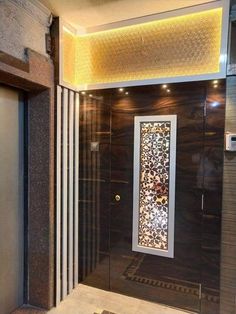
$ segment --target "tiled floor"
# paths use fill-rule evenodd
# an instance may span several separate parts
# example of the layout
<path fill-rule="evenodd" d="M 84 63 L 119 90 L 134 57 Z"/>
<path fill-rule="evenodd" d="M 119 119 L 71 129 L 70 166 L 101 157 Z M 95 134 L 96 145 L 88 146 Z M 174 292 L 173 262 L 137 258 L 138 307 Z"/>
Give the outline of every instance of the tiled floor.
<path fill-rule="evenodd" d="M 134 298 L 98 289 L 84 285 L 80 284 L 64 301 L 60 303 L 58 307 L 53 309 L 48 312 L 32 308 L 25 307 L 16 311 L 11 314 L 185 314 L 191 312 L 187 312 L 162 305 L 144 301 Z"/>
<path fill-rule="evenodd" d="M 104 311 L 111 312 L 117 314 L 182 314 L 186 312 L 165 306 L 144 301 L 126 296 L 102 290 L 94 288 L 84 285 L 80 284 L 77 289 L 74 290 L 71 295 L 64 300 L 57 308 L 55 308 L 48 312 L 48 314 L 93 314 L 95 313 L 100 314 Z"/>

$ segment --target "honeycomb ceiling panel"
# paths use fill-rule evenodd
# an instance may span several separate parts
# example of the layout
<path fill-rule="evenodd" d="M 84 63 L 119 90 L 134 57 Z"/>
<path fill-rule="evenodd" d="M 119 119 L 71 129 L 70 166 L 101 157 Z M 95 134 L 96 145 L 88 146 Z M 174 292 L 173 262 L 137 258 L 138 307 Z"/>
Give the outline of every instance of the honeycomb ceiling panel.
<path fill-rule="evenodd" d="M 142 81 L 148 79 L 157 79 L 179 77 L 185 77 L 201 75 L 213 75 L 220 72 L 221 41 L 222 19 L 222 8 L 217 8 L 206 11 L 139 24 L 116 29 L 82 35 L 73 35 L 65 29 L 62 40 L 63 44 L 63 80 L 75 86 L 115 83 L 120 82 Z"/>

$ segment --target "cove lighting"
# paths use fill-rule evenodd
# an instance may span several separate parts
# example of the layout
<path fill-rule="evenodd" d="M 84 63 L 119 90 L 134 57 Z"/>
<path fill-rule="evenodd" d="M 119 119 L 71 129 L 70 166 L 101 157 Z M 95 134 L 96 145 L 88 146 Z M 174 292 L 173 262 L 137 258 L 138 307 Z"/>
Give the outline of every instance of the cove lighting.
<path fill-rule="evenodd" d="M 224 54 L 221 49 L 222 41 L 222 25 L 223 7 L 219 7 L 212 9 L 153 21 L 99 32 L 80 35 L 75 35 L 63 29 L 63 47 L 62 51 L 63 69 L 63 81 L 79 88 L 83 86 L 86 88 L 91 89 L 100 85 L 111 84 L 119 86 L 121 82 L 126 82 L 150 80 L 161 80 L 168 81 L 168 79 L 179 78 L 180 82 L 182 77 L 184 82 L 189 77 L 209 75 L 213 77 L 221 71 L 222 62 Z M 167 84 L 163 84 L 162 88 L 167 90 Z M 125 90 L 120 87 L 119 91 Z"/>

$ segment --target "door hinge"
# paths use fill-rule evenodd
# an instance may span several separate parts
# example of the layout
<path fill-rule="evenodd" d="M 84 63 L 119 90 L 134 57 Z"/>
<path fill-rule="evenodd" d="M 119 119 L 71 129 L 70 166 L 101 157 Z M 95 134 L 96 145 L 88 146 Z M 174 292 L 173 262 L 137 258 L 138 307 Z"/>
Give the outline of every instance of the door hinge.
<path fill-rule="evenodd" d="M 201 209 L 203 212 L 204 208 L 204 193 L 202 193 L 201 200 Z"/>

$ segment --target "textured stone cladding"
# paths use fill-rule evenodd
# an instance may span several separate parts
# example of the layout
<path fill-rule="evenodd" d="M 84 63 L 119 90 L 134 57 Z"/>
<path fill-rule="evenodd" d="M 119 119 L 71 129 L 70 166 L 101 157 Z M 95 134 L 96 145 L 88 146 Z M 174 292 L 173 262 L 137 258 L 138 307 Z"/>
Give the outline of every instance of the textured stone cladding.
<path fill-rule="evenodd" d="M 45 38 L 45 34 L 49 32 L 49 24 L 48 24 L 50 12 L 45 9 L 42 9 L 34 5 L 32 1 L 22 0 L 0 0 L 0 50 L 19 59 L 24 60 L 25 58 L 25 48 L 29 48 L 46 56 Z"/>

